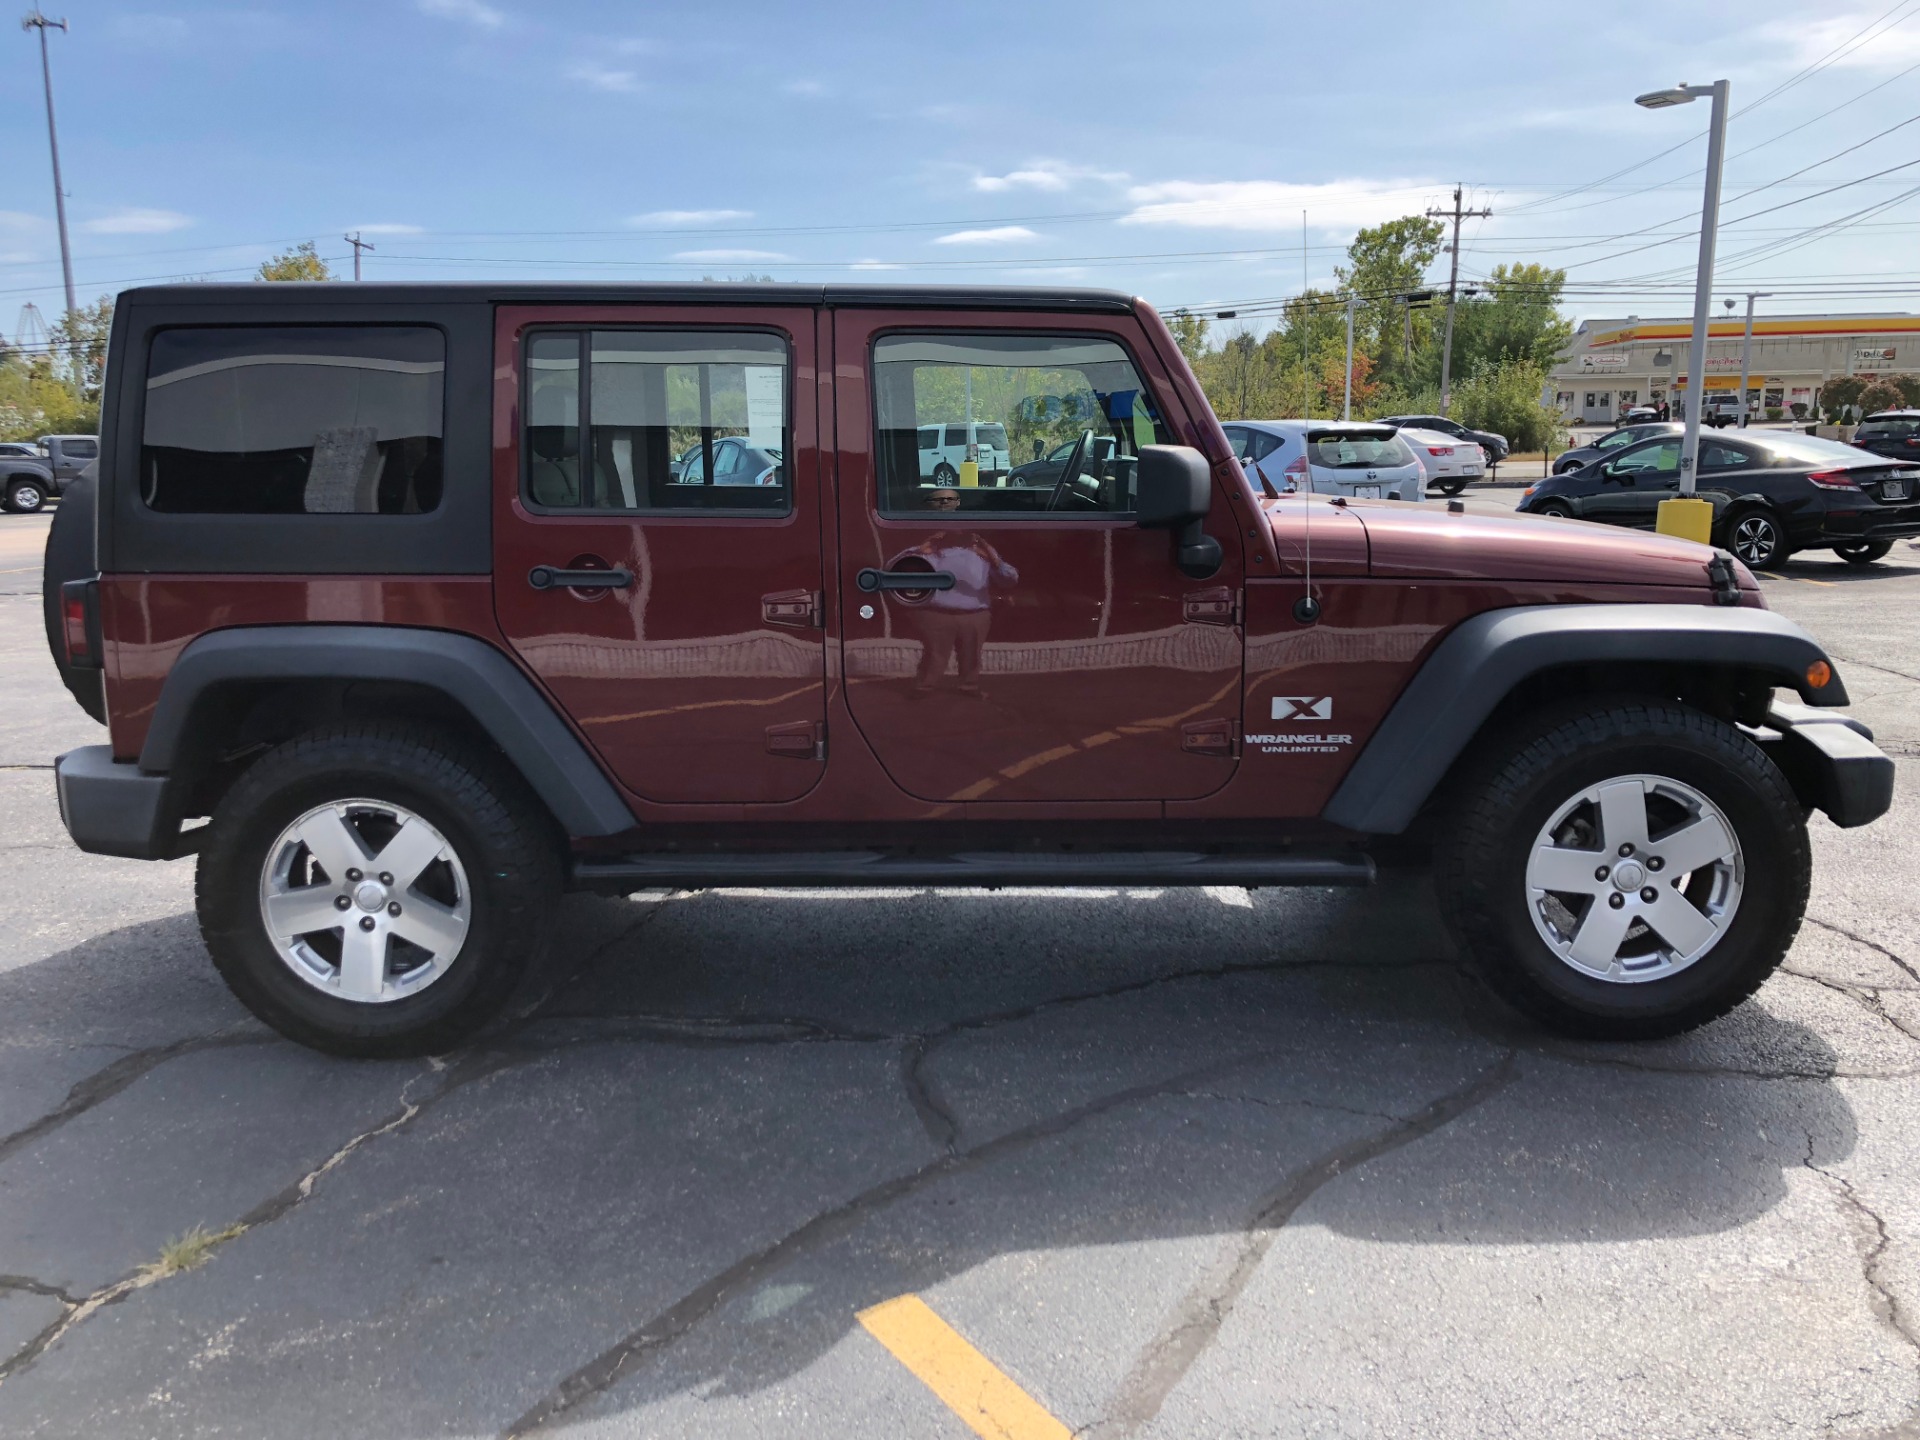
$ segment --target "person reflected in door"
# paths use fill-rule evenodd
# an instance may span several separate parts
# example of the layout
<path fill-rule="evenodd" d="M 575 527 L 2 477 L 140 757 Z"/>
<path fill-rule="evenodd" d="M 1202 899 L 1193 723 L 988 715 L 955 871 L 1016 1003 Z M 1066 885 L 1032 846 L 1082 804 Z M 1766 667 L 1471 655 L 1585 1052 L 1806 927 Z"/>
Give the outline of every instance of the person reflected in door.
<path fill-rule="evenodd" d="M 906 553 L 926 559 L 934 569 L 954 576 L 952 588 L 932 591 L 914 615 L 921 633 L 922 653 L 912 692 L 928 694 L 944 682 L 951 664 L 957 669 L 957 691 L 979 695 L 982 654 L 991 623 L 992 590 L 995 585 L 1010 586 L 1018 582 L 1018 572 L 978 532 L 939 530 Z M 958 512 L 961 498 L 958 489 L 941 486 L 930 492 L 924 504 L 929 511 Z"/>

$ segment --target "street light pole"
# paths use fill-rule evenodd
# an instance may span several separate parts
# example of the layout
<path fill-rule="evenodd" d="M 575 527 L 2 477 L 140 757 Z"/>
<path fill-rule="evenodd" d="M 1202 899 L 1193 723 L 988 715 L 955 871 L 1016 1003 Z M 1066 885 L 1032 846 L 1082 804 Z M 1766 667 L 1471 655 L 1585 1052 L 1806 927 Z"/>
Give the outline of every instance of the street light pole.
<path fill-rule="evenodd" d="M 21 20 L 23 30 L 38 30 L 40 46 L 59 239 L 61 251 L 66 307 L 69 316 L 77 309 L 64 200 L 65 196 L 61 173 L 50 72 L 47 31 L 55 27 L 65 33 L 69 27 L 65 19 L 53 20 L 46 17 L 36 8 Z"/>
<path fill-rule="evenodd" d="M 1745 429 L 1749 422 L 1748 389 L 1751 344 L 1753 331 L 1755 303 L 1758 298 L 1770 298 L 1770 292 L 1746 292 L 1747 308 L 1741 355 L 1740 396 L 1740 426 Z"/>
<path fill-rule="evenodd" d="M 1711 534 L 1712 506 L 1696 497 L 1696 476 L 1701 418 L 1705 397 L 1705 365 L 1730 82 L 1721 79 L 1708 86 L 1681 85 L 1637 97 L 1636 104 L 1649 109 L 1667 108 L 1705 97 L 1712 99 L 1693 321 L 1688 370 L 1689 388 L 1680 462 L 1679 498 L 1660 503 L 1657 530 L 1709 543 Z"/>

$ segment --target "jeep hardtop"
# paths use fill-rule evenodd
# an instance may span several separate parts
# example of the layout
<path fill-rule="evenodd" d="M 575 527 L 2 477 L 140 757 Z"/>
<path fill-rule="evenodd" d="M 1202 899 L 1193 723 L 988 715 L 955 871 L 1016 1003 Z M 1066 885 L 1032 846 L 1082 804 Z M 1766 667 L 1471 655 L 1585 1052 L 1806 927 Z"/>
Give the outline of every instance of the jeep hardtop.
<path fill-rule="evenodd" d="M 270 285 L 138 288 L 115 305 L 97 478 L 79 482 L 51 528 L 45 578 L 49 640 L 67 686 L 111 738 L 58 758 L 60 813 L 80 848 L 121 857 L 198 856 L 197 914 L 215 966 L 256 1015 L 296 1040 L 344 1054 L 440 1051 L 494 1016 L 539 952 L 562 890 L 737 886 L 1367 885 L 1385 853 L 1430 856 L 1442 912 L 1473 963 L 1507 999 L 1563 1032 L 1602 1037 L 1665 1035 L 1723 1014 L 1763 982 L 1791 942 L 1808 896 L 1808 811 L 1859 826 L 1889 807 L 1893 768 L 1843 706 L 1842 678 L 1812 637 L 1767 609 L 1751 574 L 1726 554 L 1679 540 L 1408 503 L 1273 494 L 1244 473 L 1166 326 L 1147 304 L 1115 292 L 780 286 Z M 1013 453 L 1067 454 L 1047 475 L 926 471 L 921 437 L 930 424 L 1002 428 Z M 756 456 L 744 484 L 715 473 L 720 447 Z"/>

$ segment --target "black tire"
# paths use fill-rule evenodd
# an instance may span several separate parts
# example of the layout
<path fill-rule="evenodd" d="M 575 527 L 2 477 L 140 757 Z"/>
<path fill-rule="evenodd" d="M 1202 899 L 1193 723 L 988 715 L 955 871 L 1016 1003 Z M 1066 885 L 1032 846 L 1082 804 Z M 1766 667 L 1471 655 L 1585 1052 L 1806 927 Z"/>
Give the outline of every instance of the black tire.
<path fill-rule="evenodd" d="M 49 650 L 64 683 L 80 706 L 97 722 L 107 722 L 102 669 L 76 669 L 66 666 L 60 593 L 65 582 L 91 577 L 98 573 L 95 552 L 96 483 L 91 466 L 62 493 L 61 502 L 50 523 L 42 565 L 43 617 Z"/>
<path fill-rule="evenodd" d="M 1579 461 L 1568 462 L 1564 461 L 1556 463 L 1552 472 L 1557 475 L 1571 474 L 1582 467 Z"/>
<path fill-rule="evenodd" d="M 1884 558 L 1891 551 L 1892 541 L 1882 539 L 1833 546 L 1834 553 L 1851 566 L 1864 567 Z"/>
<path fill-rule="evenodd" d="M 952 487 L 958 484 L 958 474 L 951 465 L 946 462 L 942 462 L 936 466 L 932 476 L 933 483 L 941 487 Z"/>
<path fill-rule="evenodd" d="M 1566 519 L 1575 518 L 1571 509 L 1564 502 L 1549 500 L 1542 503 L 1535 507 L 1531 513 L 1542 516 Z"/>
<path fill-rule="evenodd" d="M 1724 524 L 1724 545 L 1753 571 L 1775 571 L 1783 566 L 1791 553 L 1784 530 L 1777 517 L 1767 510 L 1755 507 L 1733 512 Z"/>
<path fill-rule="evenodd" d="M 1811 864 L 1802 808 L 1785 778 L 1757 746 L 1732 726 L 1674 703 L 1623 698 L 1561 707 L 1526 722 L 1462 784 L 1445 822 L 1451 837 L 1436 847 L 1436 886 L 1449 927 L 1489 986 L 1519 1009 L 1558 1032 L 1579 1038 L 1621 1040 L 1667 1037 L 1707 1023 L 1742 1003 L 1773 973 L 1793 940 L 1807 904 Z M 1526 886 L 1527 865 L 1536 836 L 1565 801 L 1612 777 L 1653 774 L 1690 787 L 1719 807 L 1740 847 L 1744 876 L 1739 902 L 1719 939 L 1694 962 L 1659 978 L 1624 984 L 1584 972 L 1552 951 L 1535 927 Z"/>
<path fill-rule="evenodd" d="M 6 509 L 15 513 L 29 514 L 36 513 L 45 507 L 49 489 L 42 481 L 16 478 L 8 481 L 5 496 Z"/>
<path fill-rule="evenodd" d="M 505 1005 L 544 944 L 550 916 L 561 890 L 564 838 L 519 776 L 488 754 L 443 731 L 401 723 L 364 722 L 333 725 L 286 742 L 253 764 L 218 803 L 199 857 L 195 893 L 201 930 L 216 967 L 236 996 L 261 1020 L 290 1039 L 328 1053 L 353 1057 L 401 1057 L 441 1053 L 473 1035 Z M 472 918 L 446 971 L 415 995 L 368 1004 L 328 994 L 296 973 L 267 933 L 260 900 L 263 872 L 285 827 L 317 806 L 346 799 L 369 799 L 402 805 L 440 831 L 459 858 L 470 887 Z"/>
<path fill-rule="evenodd" d="M 1455 479 L 1436 483 L 1433 487 L 1445 496 L 1456 496 L 1463 492 L 1468 483 L 1466 479 Z"/>

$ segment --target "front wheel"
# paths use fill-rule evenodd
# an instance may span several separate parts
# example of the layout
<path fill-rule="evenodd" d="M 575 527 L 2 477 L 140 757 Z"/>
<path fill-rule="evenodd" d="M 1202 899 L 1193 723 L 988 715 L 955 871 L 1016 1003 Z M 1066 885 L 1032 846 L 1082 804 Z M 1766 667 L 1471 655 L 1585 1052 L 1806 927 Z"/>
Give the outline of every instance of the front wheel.
<path fill-rule="evenodd" d="M 1755 744 L 1730 725 L 1668 702 L 1626 700 L 1546 714 L 1523 728 L 1466 786 L 1438 851 L 1436 882 L 1449 927 L 1493 989 L 1534 1018 L 1565 1034 L 1594 1039 L 1644 1039 L 1675 1035 L 1723 1015 L 1752 994 L 1779 965 L 1798 928 L 1809 892 L 1810 857 L 1801 808 L 1785 778 Z"/>
<path fill-rule="evenodd" d="M 1563 502 L 1555 501 L 1546 501 L 1535 507 L 1532 513 L 1551 518 L 1569 519 L 1574 518 L 1571 508 Z"/>
<path fill-rule="evenodd" d="M 473 1034 L 505 1004 L 541 947 L 561 881 L 561 842 L 546 814 L 513 772 L 455 737 L 422 727 L 367 723 L 339 725 L 288 741 L 253 764 L 218 803 L 197 865 L 196 896 L 200 927 L 216 967 L 238 998 L 260 1019 L 293 1040 L 330 1053 L 360 1057 L 412 1056 L 442 1052 Z"/>
<path fill-rule="evenodd" d="M 34 514 L 44 508 L 47 496 L 45 488 L 36 481 L 14 481 L 6 489 L 6 507 L 16 513 Z"/>
<path fill-rule="evenodd" d="M 1734 514 L 1727 527 L 1727 546 L 1750 568 L 1757 571 L 1778 569 L 1788 558 L 1788 548 L 1779 522 L 1768 512 L 1761 510 L 1749 510 Z"/>
<path fill-rule="evenodd" d="M 935 485 L 944 488 L 954 487 L 958 481 L 958 474 L 952 466 L 946 462 L 942 462 L 933 470 L 932 479 Z"/>
<path fill-rule="evenodd" d="M 1891 552 L 1892 544 L 1891 540 L 1874 540 L 1833 546 L 1835 554 L 1851 566 L 1863 567 L 1881 559 Z"/>

